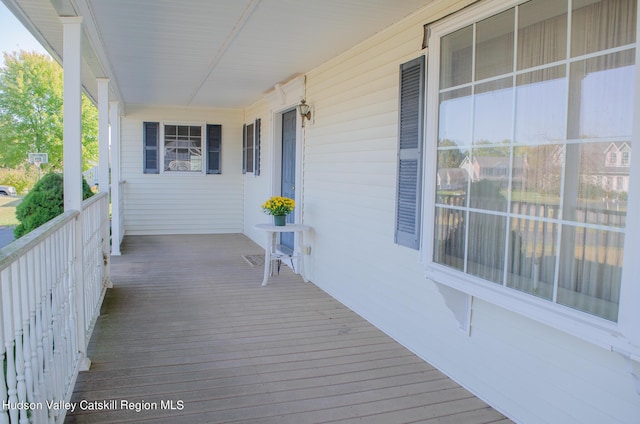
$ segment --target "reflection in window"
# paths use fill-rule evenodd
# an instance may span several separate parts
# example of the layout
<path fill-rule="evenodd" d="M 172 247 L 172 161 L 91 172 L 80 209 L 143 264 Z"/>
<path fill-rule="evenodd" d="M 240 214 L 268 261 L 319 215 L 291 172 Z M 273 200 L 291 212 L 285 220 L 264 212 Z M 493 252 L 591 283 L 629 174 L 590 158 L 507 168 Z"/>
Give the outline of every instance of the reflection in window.
<path fill-rule="evenodd" d="M 605 1 L 573 0 L 571 12 L 567 0 L 532 0 L 443 37 L 441 47 L 435 226 L 433 261 L 446 267 L 613 321 L 617 321 L 627 210 L 635 64 L 635 0 Z M 514 47 L 514 27 L 519 31 Z M 470 72 L 471 61 L 475 59 L 474 72 Z"/>
<path fill-rule="evenodd" d="M 201 172 L 203 169 L 202 156 L 202 126 L 174 125 L 165 125 L 164 130 L 165 150 L 164 157 L 165 171 L 196 172 Z"/>
<path fill-rule="evenodd" d="M 569 139 L 605 137 L 627 136 L 631 133 L 633 104 L 633 91 L 628 88 L 633 87 L 634 73 L 635 49 L 631 49 L 620 52 L 596 57 L 572 63 L 570 69 L 570 89 L 568 131 Z"/>
<path fill-rule="evenodd" d="M 446 91 L 440 94 L 439 119 L 439 145 L 450 145 L 452 144 L 461 146 L 470 144 L 471 136 L 471 126 L 463 124 L 470 121 L 472 114 L 472 100 L 470 87 L 465 87 L 460 89 L 450 91 Z"/>
<path fill-rule="evenodd" d="M 471 82 L 472 68 L 472 56 L 473 28 L 470 26 L 459 30 L 451 34 L 441 41 L 441 60 L 440 87 L 443 89 Z"/>
<path fill-rule="evenodd" d="M 504 119 L 512 116 L 513 104 L 512 78 L 505 78 L 498 80 L 476 85 L 475 89 L 474 104 L 474 115 L 473 136 L 474 144 L 495 143 L 507 143 L 511 140 L 512 134 L 512 125 L 510 119 Z"/>
<path fill-rule="evenodd" d="M 475 80 L 481 80 L 511 72 L 513 69 L 514 31 L 514 17 L 515 9 L 510 9 L 506 11 L 477 23 L 476 29 L 475 74 Z"/>
<path fill-rule="evenodd" d="M 565 72 L 566 67 L 562 65 L 517 75 L 515 131 L 514 141 L 519 144 L 542 144 L 564 140 L 566 131 L 566 86 L 567 82 Z"/>

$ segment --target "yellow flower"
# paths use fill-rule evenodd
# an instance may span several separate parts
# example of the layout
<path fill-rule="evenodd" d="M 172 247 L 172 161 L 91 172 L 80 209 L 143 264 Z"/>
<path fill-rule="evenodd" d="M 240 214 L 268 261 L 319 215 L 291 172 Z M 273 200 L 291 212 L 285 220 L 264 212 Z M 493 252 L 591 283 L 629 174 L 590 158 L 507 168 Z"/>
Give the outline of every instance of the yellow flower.
<path fill-rule="evenodd" d="M 287 215 L 294 209 L 295 205 L 295 201 L 289 198 L 278 196 L 274 196 L 269 199 L 262 204 L 261 207 L 264 213 L 271 215 Z"/>

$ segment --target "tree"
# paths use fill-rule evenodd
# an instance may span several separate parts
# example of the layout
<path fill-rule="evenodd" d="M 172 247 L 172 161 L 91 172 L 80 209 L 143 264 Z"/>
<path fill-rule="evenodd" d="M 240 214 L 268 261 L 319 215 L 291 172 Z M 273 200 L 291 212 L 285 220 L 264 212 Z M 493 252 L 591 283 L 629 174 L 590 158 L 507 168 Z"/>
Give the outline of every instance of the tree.
<path fill-rule="evenodd" d="M 54 60 L 43 54 L 22 51 L 10 54 L 4 53 L 5 66 L 0 69 L 0 167 L 13 168 L 25 163 L 30 152 L 48 153 L 49 164 L 42 167 L 46 171 L 63 171 L 63 70 Z M 83 155 L 83 169 L 87 169 L 97 162 L 98 153 L 97 140 L 97 109 L 83 93 L 82 101 Z"/>
<path fill-rule="evenodd" d="M 438 169 L 454 168 L 458 168 L 464 159 L 466 155 L 459 150 L 461 149 L 440 149 L 438 153 Z M 444 139 L 439 142 L 438 147 L 455 147 L 458 145 L 453 141 L 448 139 Z"/>

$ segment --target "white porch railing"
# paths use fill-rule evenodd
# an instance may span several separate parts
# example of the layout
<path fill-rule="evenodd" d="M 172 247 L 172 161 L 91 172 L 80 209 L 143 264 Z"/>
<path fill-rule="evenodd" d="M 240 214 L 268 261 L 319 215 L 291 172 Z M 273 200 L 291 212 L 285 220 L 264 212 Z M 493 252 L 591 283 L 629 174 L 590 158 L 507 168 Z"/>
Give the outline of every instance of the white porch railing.
<path fill-rule="evenodd" d="M 84 201 L 82 212 L 68 211 L 0 250 L 0 300 L 2 309 L 0 315 L 0 346 L 3 365 L 0 369 L 0 403 L 0 423 L 58 423 L 63 421 L 66 413 L 63 403 L 69 401 L 77 375 L 85 359 L 86 345 L 95 321 L 108 283 L 108 197 L 105 192 Z M 76 246 L 77 231 L 82 231 L 82 266 L 78 268 L 75 257 L 81 246 Z"/>

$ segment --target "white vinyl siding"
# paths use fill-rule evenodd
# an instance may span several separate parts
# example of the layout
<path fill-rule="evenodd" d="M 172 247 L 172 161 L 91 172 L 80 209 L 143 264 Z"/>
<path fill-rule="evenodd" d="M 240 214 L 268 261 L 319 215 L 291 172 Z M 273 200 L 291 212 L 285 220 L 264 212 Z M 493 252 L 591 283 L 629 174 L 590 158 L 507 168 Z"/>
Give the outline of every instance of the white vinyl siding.
<path fill-rule="evenodd" d="M 126 234 L 187 234 L 210 233 L 233 233 L 242 231 L 243 187 L 240 170 L 242 151 L 242 112 L 237 110 L 164 108 L 142 108 L 127 107 L 127 115 L 121 120 L 122 158 L 122 172 Z M 215 122 L 221 126 L 222 140 L 220 168 L 229 171 L 218 175 L 207 175 L 201 172 L 191 173 L 168 172 L 152 175 L 144 174 L 140 165 L 143 161 L 142 154 L 143 122 Z"/>

